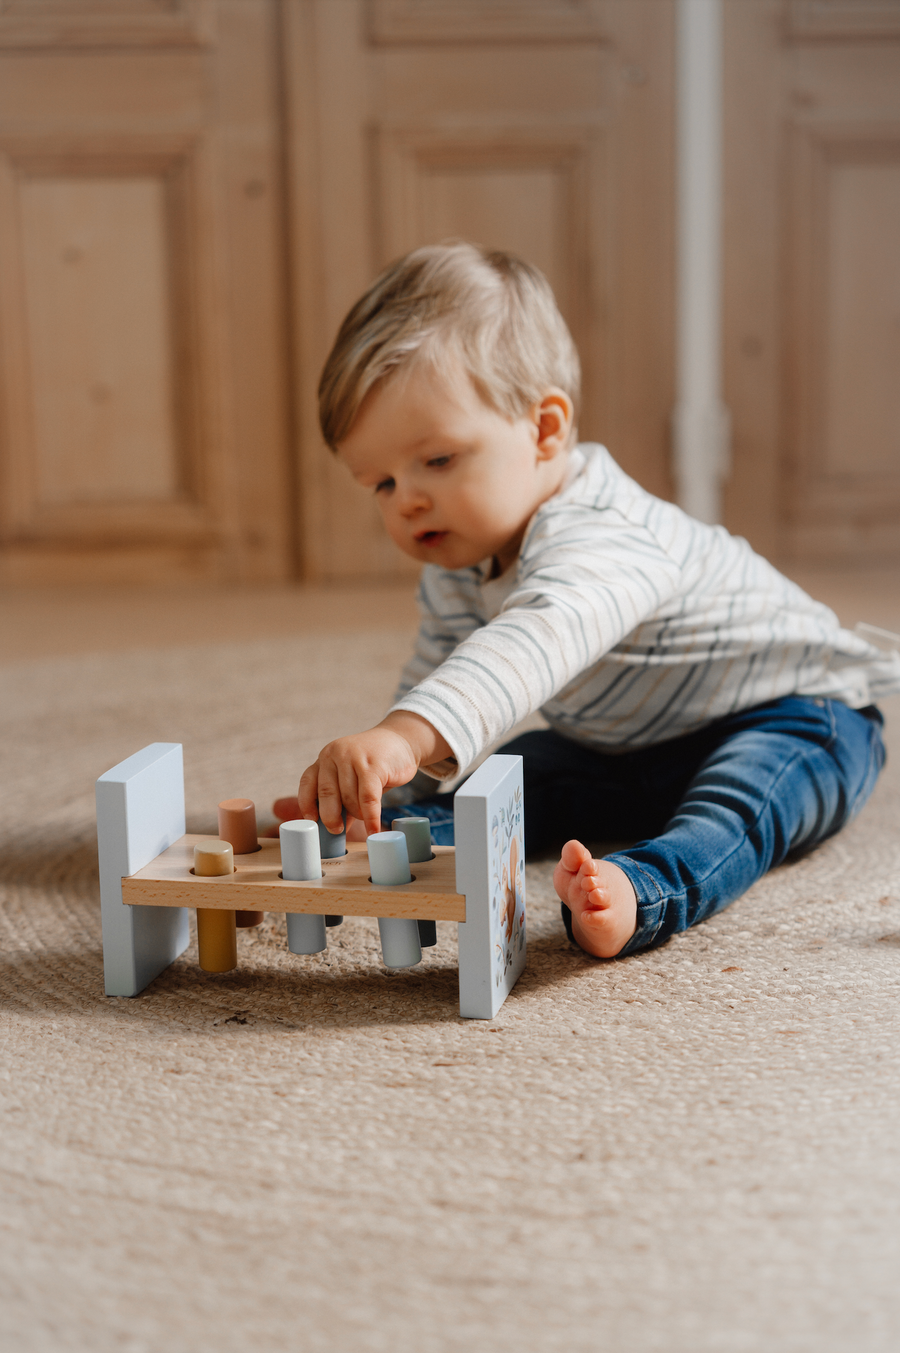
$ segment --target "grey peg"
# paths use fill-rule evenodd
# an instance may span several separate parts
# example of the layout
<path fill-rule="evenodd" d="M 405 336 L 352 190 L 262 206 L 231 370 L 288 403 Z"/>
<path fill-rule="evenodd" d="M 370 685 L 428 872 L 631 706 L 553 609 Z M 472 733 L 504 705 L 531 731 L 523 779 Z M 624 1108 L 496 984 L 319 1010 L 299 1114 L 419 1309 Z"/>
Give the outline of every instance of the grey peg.
<path fill-rule="evenodd" d="M 331 833 L 324 825 L 320 819 L 317 824 L 318 828 L 321 858 L 325 860 L 344 857 L 347 853 L 346 840 L 346 810 L 342 810 L 342 817 L 344 825 L 343 830 L 338 833 Z"/>
<path fill-rule="evenodd" d="M 436 921 L 432 920 L 418 919 L 417 924 L 418 928 L 420 945 L 423 947 L 434 947 L 437 943 L 437 938 Z"/>
<path fill-rule="evenodd" d="M 433 854 L 430 831 L 430 820 L 426 817 L 405 817 L 392 820 L 392 830 L 403 832 L 406 837 L 410 864 L 427 862 L 434 858 Z M 437 944 L 436 922 L 432 920 L 420 920 L 418 922 L 419 941 L 422 947 L 431 947 Z"/>
<path fill-rule="evenodd" d="M 321 858 L 327 860 L 341 858 L 347 854 L 346 837 L 346 810 L 342 810 L 342 816 L 344 827 L 343 832 L 332 834 L 319 819 L 318 829 Z M 336 927 L 343 923 L 343 916 L 333 915 L 326 915 L 325 920 L 326 927 Z"/>
<path fill-rule="evenodd" d="M 422 954 L 417 921 L 399 918 L 378 918 L 383 960 L 386 967 L 391 969 L 411 967 L 421 962 Z"/>
<path fill-rule="evenodd" d="M 298 913 L 288 913 L 286 918 L 288 946 L 290 952 L 300 955 L 311 955 L 324 951 L 327 947 L 325 917 L 321 915 Z"/>
<path fill-rule="evenodd" d="M 408 857 L 410 864 L 430 861 L 433 857 L 430 829 L 430 820 L 425 817 L 400 817 L 392 820 L 392 830 L 402 832 L 406 838 L 407 843 Z"/>
<path fill-rule="evenodd" d="M 305 820 L 296 820 L 281 824 L 279 832 L 282 861 L 282 877 L 288 880 L 305 881 L 322 877 L 318 824 Z M 319 953 L 326 948 L 325 916 L 300 913 L 287 913 L 287 927 L 288 947 L 292 953 L 304 955 Z"/>

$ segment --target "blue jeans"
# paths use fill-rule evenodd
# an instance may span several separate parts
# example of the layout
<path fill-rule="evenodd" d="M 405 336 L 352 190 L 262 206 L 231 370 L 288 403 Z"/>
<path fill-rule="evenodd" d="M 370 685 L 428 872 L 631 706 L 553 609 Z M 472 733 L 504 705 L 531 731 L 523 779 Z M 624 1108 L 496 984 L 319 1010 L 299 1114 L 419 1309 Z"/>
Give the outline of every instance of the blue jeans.
<path fill-rule="evenodd" d="M 772 867 L 819 844 L 851 820 L 868 799 L 885 760 L 881 714 L 874 706 L 858 711 L 832 700 L 787 697 L 741 712 L 681 738 L 619 754 L 608 754 L 571 741 L 551 730 L 525 733 L 498 750 L 524 756 L 525 837 L 529 856 L 558 849 L 571 837 L 585 841 L 637 840 L 637 844 L 604 856 L 627 873 L 638 899 L 637 929 L 621 955 L 658 945 L 730 904 Z M 431 816 L 434 840 L 452 844 L 452 795 L 440 795 L 392 813 Z M 563 921 L 572 940 L 570 908 L 562 905 Z"/>

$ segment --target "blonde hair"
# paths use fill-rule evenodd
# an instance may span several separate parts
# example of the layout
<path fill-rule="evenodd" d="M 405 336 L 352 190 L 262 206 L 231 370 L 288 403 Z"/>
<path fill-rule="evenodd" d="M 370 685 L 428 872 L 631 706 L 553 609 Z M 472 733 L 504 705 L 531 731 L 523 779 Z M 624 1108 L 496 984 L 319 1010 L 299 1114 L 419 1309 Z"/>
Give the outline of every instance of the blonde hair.
<path fill-rule="evenodd" d="M 580 391 L 580 366 L 577 351 L 545 276 L 536 268 L 510 254 L 458 241 L 416 249 L 385 269 L 346 316 L 324 367 L 319 386 L 319 418 L 325 440 L 332 449 L 348 434 L 369 390 L 399 370 L 423 362 L 443 369 L 448 358 L 456 358 L 486 405 L 512 420 L 524 416 L 552 386 L 562 389 L 572 400 L 577 413 Z"/>

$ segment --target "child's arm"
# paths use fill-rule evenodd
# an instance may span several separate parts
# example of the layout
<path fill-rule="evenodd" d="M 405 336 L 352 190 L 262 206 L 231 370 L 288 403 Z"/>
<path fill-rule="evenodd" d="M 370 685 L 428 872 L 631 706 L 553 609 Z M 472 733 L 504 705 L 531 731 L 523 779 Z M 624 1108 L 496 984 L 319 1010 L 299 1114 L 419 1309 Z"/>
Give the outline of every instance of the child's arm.
<path fill-rule="evenodd" d="M 319 817 L 331 832 L 341 831 L 341 806 L 352 816 L 362 819 L 368 833 L 381 831 L 381 800 L 383 790 L 408 783 L 421 766 L 431 766 L 453 755 L 450 745 L 425 718 L 410 711 L 394 710 L 380 724 L 368 731 L 334 740 L 321 751 L 315 763 L 304 772 L 297 792 L 301 816 L 314 820 Z"/>

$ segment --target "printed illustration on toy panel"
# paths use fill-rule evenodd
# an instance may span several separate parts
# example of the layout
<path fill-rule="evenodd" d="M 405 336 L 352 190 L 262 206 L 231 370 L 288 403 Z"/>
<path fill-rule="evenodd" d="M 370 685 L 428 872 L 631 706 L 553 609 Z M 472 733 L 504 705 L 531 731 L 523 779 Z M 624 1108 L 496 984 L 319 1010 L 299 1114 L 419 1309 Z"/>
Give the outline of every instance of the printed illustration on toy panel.
<path fill-rule="evenodd" d="M 508 990 L 521 971 L 525 957 L 525 888 L 523 806 L 521 786 L 517 784 L 513 791 L 499 793 L 490 806 L 492 974 L 495 987 L 505 986 Z"/>

